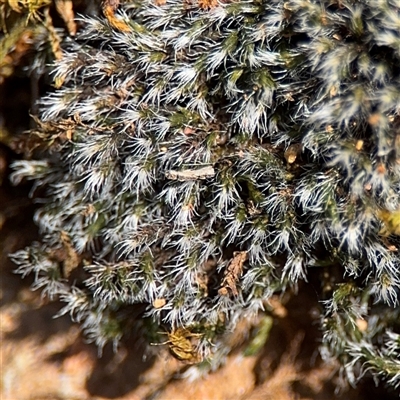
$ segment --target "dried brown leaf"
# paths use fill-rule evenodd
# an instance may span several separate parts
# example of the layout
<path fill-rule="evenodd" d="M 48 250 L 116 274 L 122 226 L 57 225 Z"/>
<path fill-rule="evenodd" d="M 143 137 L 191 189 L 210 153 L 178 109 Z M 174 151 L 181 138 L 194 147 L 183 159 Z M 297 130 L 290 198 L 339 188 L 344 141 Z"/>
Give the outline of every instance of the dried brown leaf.
<path fill-rule="evenodd" d="M 115 13 L 121 1 L 117 0 L 104 0 L 102 4 L 102 8 L 104 16 L 106 17 L 110 25 L 116 29 L 122 32 L 130 32 L 131 28 L 123 21 L 115 15 Z"/>
<path fill-rule="evenodd" d="M 63 267 L 63 274 L 65 278 L 68 278 L 72 271 L 77 268 L 81 260 L 80 257 L 72 245 L 71 240 L 67 233 L 65 231 L 61 231 L 60 237 L 61 247 L 53 250 L 50 255 L 50 258 L 57 262 L 62 263 Z"/>
<path fill-rule="evenodd" d="M 198 4 L 199 8 L 206 10 L 206 9 L 210 9 L 215 8 L 218 4 L 218 0 L 198 0 Z"/>
<path fill-rule="evenodd" d="M 44 9 L 44 14 L 45 18 L 44 23 L 46 28 L 47 28 L 49 35 L 49 39 L 51 46 L 52 51 L 56 60 L 60 60 L 62 57 L 61 40 L 53 25 L 52 19 L 50 15 L 50 10 L 48 7 Z"/>
<path fill-rule="evenodd" d="M 55 3 L 57 11 L 58 12 L 65 23 L 67 28 L 70 35 L 73 36 L 75 35 L 77 30 L 77 26 L 74 19 L 73 3 L 72 0 L 55 0 Z"/>
<path fill-rule="evenodd" d="M 175 358 L 188 364 L 193 364 L 198 363 L 202 361 L 202 355 L 198 352 L 190 339 L 193 338 L 197 338 L 203 336 L 200 334 L 196 334 L 189 331 L 188 329 L 182 327 L 168 333 L 168 340 L 165 342 L 156 345 L 161 345 L 168 344 L 170 352 Z"/>
<path fill-rule="evenodd" d="M 219 290 L 219 294 L 224 296 L 228 294 L 230 290 L 234 296 L 238 296 L 237 283 L 242 273 L 244 264 L 247 259 L 248 255 L 247 251 L 241 251 L 239 252 L 234 252 L 234 256 L 227 268 L 225 272 L 223 281 Z"/>

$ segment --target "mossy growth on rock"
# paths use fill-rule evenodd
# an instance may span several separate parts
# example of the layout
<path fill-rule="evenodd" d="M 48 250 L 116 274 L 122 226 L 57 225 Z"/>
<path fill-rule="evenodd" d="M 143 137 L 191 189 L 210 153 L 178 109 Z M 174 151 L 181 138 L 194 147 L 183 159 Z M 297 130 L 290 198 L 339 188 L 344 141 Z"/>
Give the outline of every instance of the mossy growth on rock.
<path fill-rule="evenodd" d="M 43 240 L 13 255 L 20 274 L 35 274 L 35 287 L 51 298 L 59 298 L 66 304 L 61 313 L 70 313 L 100 347 L 108 341 L 117 342 L 127 329 L 135 329 L 132 320 L 143 318 L 167 329 L 171 351 L 179 358 L 193 363 L 205 359 L 217 365 L 231 349 L 223 337 L 241 319 L 261 311 L 271 296 L 292 289 L 314 269 L 328 276 L 320 289 L 323 337 L 322 356 L 338 358 L 352 383 L 366 369 L 397 387 L 400 382 L 399 289 L 400 247 L 400 6 L 397 0 L 252 0 L 246 1 L 138 0 L 127 2 L 118 9 L 106 2 L 103 18 L 81 17 L 82 30 L 62 43 L 63 55 L 54 68 L 55 90 L 42 99 L 37 129 L 31 132 L 39 149 L 36 158 L 15 162 L 13 180 L 32 179 L 43 203 L 35 214 Z"/>

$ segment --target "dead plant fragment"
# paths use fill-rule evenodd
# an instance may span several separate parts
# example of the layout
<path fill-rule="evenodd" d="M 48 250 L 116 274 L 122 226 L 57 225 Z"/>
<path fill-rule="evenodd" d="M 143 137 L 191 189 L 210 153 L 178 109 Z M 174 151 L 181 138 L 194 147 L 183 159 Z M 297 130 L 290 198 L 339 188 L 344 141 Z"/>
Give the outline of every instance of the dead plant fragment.
<path fill-rule="evenodd" d="M 61 248 L 53 250 L 52 258 L 56 261 L 62 263 L 62 273 L 65 278 L 68 278 L 73 270 L 77 268 L 81 261 L 80 257 L 74 249 L 71 243 L 71 240 L 66 231 L 62 231 L 60 235 Z"/>
<path fill-rule="evenodd" d="M 33 50 L 38 42 L 42 43 L 47 43 L 50 47 L 52 55 L 48 61 L 49 63 L 62 58 L 61 42 L 62 38 L 54 26 L 50 11 L 54 7 L 66 26 L 69 35 L 73 36 L 77 33 L 77 28 L 73 6 L 73 0 L 35 0 L 0 0 L 0 30 L 3 34 L 0 38 L 0 85 L 8 77 L 14 73 L 15 68 L 21 65 L 24 58 L 28 52 Z M 56 86 L 61 86 L 60 82 L 56 82 Z"/>
<path fill-rule="evenodd" d="M 3 84 L 4 79 L 12 75 L 15 67 L 19 64 L 21 60 L 30 48 L 32 43 L 33 35 L 32 29 L 28 28 L 23 20 L 21 20 L 16 22 L 7 34 L 0 38 L 0 84 Z"/>
<path fill-rule="evenodd" d="M 188 329 L 184 328 L 179 328 L 168 333 L 168 340 L 162 343 L 154 344 L 155 345 L 163 345 L 168 344 L 171 355 L 177 359 L 184 362 L 188 364 L 193 364 L 201 362 L 202 358 L 200 354 L 196 349 L 190 338 L 197 338 L 202 336 L 201 334 L 191 333 Z"/>
<path fill-rule="evenodd" d="M 102 10 L 104 15 L 107 19 L 110 25 L 114 28 L 122 32 L 130 32 L 131 28 L 123 21 L 119 18 L 117 17 L 115 13 L 121 1 L 117 0 L 104 0 L 102 4 Z"/>
<path fill-rule="evenodd" d="M 302 152 L 302 144 L 300 143 L 297 143 L 290 145 L 286 151 L 285 150 L 284 156 L 288 164 L 293 164 Z"/>
<path fill-rule="evenodd" d="M 248 256 L 247 251 L 241 251 L 239 252 L 234 252 L 233 257 L 224 274 L 224 278 L 221 284 L 221 287 L 218 292 L 220 295 L 225 296 L 229 294 L 230 290 L 234 296 L 238 296 L 237 283 L 241 275 L 243 270 L 243 266 Z"/>
<path fill-rule="evenodd" d="M 198 0 L 198 4 L 199 8 L 204 9 L 202 10 L 212 9 L 218 6 L 218 0 Z"/>
<path fill-rule="evenodd" d="M 0 0 L 0 4 L 2 4 L 2 22 L 5 21 L 10 14 L 10 11 L 20 14 L 24 14 L 27 18 L 27 20 L 40 20 L 40 11 L 45 7 L 50 6 L 53 0 Z"/>
<path fill-rule="evenodd" d="M 75 35 L 77 31 L 77 27 L 76 23 L 74 19 L 73 3 L 72 0 L 55 0 L 55 2 L 56 10 L 63 20 L 67 28 L 69 35 L 74 36 L 76 36 Z"/>
<path fill-rule="evenodd" d="M 56 60 L 60 60 L 62 58 L 61 39 L 55 28 L 54 28 L 52 19 L 50 14 L 50 10 L 49 8 L 45 8 L 44 13 L 45 18 L 44 20 L 44 24 L 47 29 L 52 52 Z"/>

